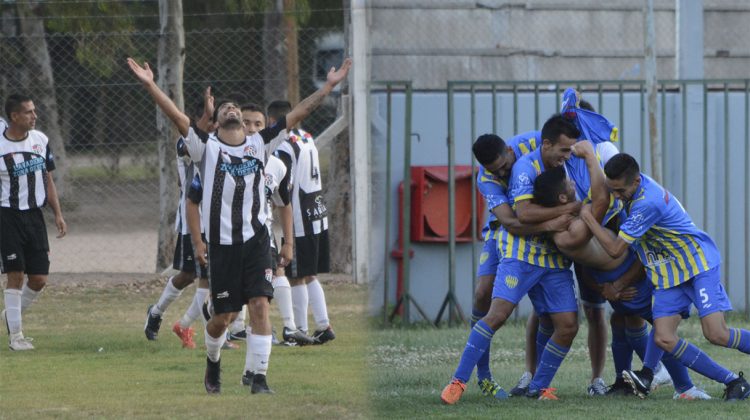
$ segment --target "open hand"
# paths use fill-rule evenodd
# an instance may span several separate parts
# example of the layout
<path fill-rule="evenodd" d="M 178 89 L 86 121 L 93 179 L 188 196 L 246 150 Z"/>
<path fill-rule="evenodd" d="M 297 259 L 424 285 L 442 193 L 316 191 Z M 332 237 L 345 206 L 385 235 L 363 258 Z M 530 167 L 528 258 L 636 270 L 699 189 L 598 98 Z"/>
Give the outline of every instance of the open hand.
<path fill-rule="evenodd" d="M 129 57 L 127 60 L 128 65 L 136 77 L 143 83 L 148 83 L 153 81 L 154 77 L 153 71 L 150 68 L 149 64 L 145 61 L 143 66 L 139 65 L 135 60 Z"/>
<path fill-rule="evenodd" d="M 352 64 L 351 58 L 346 58 L 339 69 L 337 71 L 333 66 L 329 71 L 327 75 L 327 83 L 332 87 L 338 85 L 342 80 L 346 78 L 349 70 Z"/>

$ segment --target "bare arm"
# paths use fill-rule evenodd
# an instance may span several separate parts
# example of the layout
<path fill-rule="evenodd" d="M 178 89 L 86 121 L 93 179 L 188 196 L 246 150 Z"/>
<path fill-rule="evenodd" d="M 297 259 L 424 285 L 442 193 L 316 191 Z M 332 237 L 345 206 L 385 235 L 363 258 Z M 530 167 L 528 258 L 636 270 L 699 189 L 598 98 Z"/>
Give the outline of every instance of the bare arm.
<path fill-rule="evenodd" d="M 286 127 L 293 127 L 305 118 L 317 108 L 338 83 L 345 79 L 351 66 L 352 62 L 350 58 L 347 58 L 339 69 L 331 68 L 328 73 L 327 77 L 327 81 L 324 86 L 303 100 L 286 115 Z"/>
<path fill-rule="evenodd" d="M 128 57 L 127 62 L 131 70 L 138 80 L 140 81 L 159 107 L 176 126 L 182 136 L 187 136 L 190 124 L 190 120 L 158 86 L 153 79 L 153 73 L 148 63 L 144 63 L 144 66 L 140 66 L 134 59 Z"/>
<path fill-rule="evenodd" d="M 553 237 L 554 242 L 558 247 L 567 249 L 580 247 L 590 240 L 593 235 L 586 225 L 584 221 L 579 218 L 575 218 L 570 223 L 567 229 L 563 231 L 555 233 Z"/>
<path fill-rule="evenodd" d="M 533 224 L 545 222 L 566 214 L 571 215 L 577 214 L 581 207 L 581 202 L 574 202 L 563 205 L 552 207 L 545 207 L 534 203 L 529 199 L 516 202 L 516 214 L 520 222 L 524 224 Z"/>
<path fill-rule="evenodd" d="M 522 236 L 547 232 L 555 232 L 565 230 L 570 222 L 574 217 L 567 213 L 541 223 L 531 224 L 524 224 L 520 222 L 513 211 L 508 204 L 503 204 L 492 209 L 493 215 L 494 213 L 501 225 L 510 233 L 514 235 Z"/>
<path fill-rule="evenodd" d="M 591 211 L 595 218 L 601 223 L 609 206 L 610 198 L 609 192 L 606 186 L 603 172 L 600 166 L 592 145 L 589 141 L 582 141 L 577 143 L 573 147 L 573 153 L 577 156 L 585 160 L 590 178 L 590 184 L 592 207 Z"/>
<path fill-rule="evenodd" d="M 294 236 L 293 229 L 293 216 L 291 204 L 279 208 L 279 213 L 282 224 L 283 235 L 284 239 L 280 254 L 281 258 L 279 265 L 283 267 L 287 265 L 292 261 L 293 257 Z"/>
<path fill-rule="evenodd" d="M 611 258 L 617 258 L 623 255 L 627 250 L 630 245 L 618 236 L 614 237 L 608 232 L 606 228 L 602 227 L 599 222 L 594 217 L 589 208 L 584 208 L 581 212 L 581 217 L 593 234 L 598 240 L 605 251 Z"/>
<path fill-rule="evenodd" d="M 47 187 L 46 191 L 47 195 L 47 201 L 54 213 L 55 218 L 55 222 L 58 232 L 57 238 L 61 238 L 65 236 L 67 232 L 67 226 L 62 214 L 59 199 L 54 181 L 51 173 L 47 171 Z"/>
<path fill-rule="evenodd" d="M 186 207 L 186 214 L 188 226 L 191 236 L 195 257 L 201 265 L 207 265 L 207 248 L 205 243 L 202 238 L 200 226 L 200 216 L 198 204 L 189 199 L 185 199 Z"/>

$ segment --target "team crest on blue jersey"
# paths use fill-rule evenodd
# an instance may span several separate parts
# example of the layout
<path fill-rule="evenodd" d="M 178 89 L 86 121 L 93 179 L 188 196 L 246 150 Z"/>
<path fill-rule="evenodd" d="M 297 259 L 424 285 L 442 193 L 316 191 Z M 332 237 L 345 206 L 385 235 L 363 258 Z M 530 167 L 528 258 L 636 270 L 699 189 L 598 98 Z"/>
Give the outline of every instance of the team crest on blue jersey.
<path fill-rule="evenodd" d="M 518 278 L 514 276 L 510 275 L 507 275 L 504 280 L 505 283 L 507 287 L 511 289 L 515 288 L 518 284 Z"/>
<path fill-rule="evenodd" d="M 488 252 L 482 252 L 480 255 L 479 263 L 482 264 L 484 264 L 487 260 L 489 257 L 489 256 Z"/>

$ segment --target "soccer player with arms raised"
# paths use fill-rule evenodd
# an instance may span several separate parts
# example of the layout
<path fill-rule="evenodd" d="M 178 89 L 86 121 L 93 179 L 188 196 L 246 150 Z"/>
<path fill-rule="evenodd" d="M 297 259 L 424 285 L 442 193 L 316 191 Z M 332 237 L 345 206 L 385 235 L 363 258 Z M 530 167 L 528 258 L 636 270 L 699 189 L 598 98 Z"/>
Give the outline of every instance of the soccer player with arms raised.
<path fill-rule="evenodd" d="M 259 357 L 251 389 L 253 393 L 272 393 L 266 382 L 266 375 L 271 349 L 271 328 L 269 316 L 269 302 L 273 295 L 270 244 L 268 232 L 265 225 L 266 213 L 264 184 L 265 144 L 272 140 L 288 125 L 292 126 L 311 113 L 334 87 L 345 78 L 351 65 L 351 60 L 347 59 L 339 70 L 331 69 L 327 77 L 327 83 L 273 125 L 251 136 L 244 134 L 240 105 L 230 101 L 218 103 L 213 112 L 219 129 L 211 135 L 190 125 L 190 121 L 155 83 L 149 65 L 141 66 L 132 59 L 127 59 L 131 70 L 166 115 L 173 121 L 184 138 L 191 157 L 199 166 L 203 188 L 201 200 L 202 214 L 208 246 L 193 236 L 196 257 L 204 264 L 209 261 L 212 300 L 215 314 L 206 325 L 207 363 L 204 382 L 207 393 L 219 393 L 221 389 L 220 374 L 220 351 L 227 326 L 242 308 L 243 303 L 248 305 L 252 334 L 247 340 Z"/>

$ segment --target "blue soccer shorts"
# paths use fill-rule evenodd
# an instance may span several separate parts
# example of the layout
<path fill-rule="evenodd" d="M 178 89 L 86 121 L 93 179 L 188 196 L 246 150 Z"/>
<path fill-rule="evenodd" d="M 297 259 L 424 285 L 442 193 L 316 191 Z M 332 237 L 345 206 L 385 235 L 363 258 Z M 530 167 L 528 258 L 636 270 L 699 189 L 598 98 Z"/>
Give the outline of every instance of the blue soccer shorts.
<path fill-rule="evenodd" d="M 539 267 L 519 260 L 506 258 L 499 264 L 493 289 L 493 298 L 500 298 L 518 305 L 523 296 L 528 294 L 536 312 L 540 315 L 567 312 L 577 312 L 578 304 L 576 299 L 573 275 L 571 269 L 560 269 Z"/>
<path fill-rule="evenodd" d="M 498 240 L 499 230 L 489 230 L 485 232 L 485 241 L 479 260 L 479 264 L 477 272 L 477 277 L 488 276 L 493 276 L 496 274 L 498 265 L 500 260 L 498 244 L 497 238 Z"/>
<path fill-rule="evenodd" d="M 689 313 L 691 303 L 698 309 L 699 318 L 702 318 L 712 313 L 720 311 L 732 311 L 732 306 L 720 280 L 720 264 L 715 267 L 702 273 L 681 284 L 667 289 L 658 289 L 654 291 L 653 313 L 654 319 L 675 315 Z"/>
<path fill-rule="evenodd" d="M 643 309 L 648 306 L 650 315 L 651 302 L 654 288 L 650 280 L 646 277 L 644 272 L 644 277 L 631 287 L 637 288 L 637 294 L 632 300 L 612 302 L 610 304 L 618 313 L 631 314 L 641 314 Z M 612 270 L 608 271 L 601 271 L 588 268 L 586 269 L 598 284 L 610 283 L 619 279 L 637 260 L 637 254 L 630 249 L 626 258 L 619 266 Z"/>

